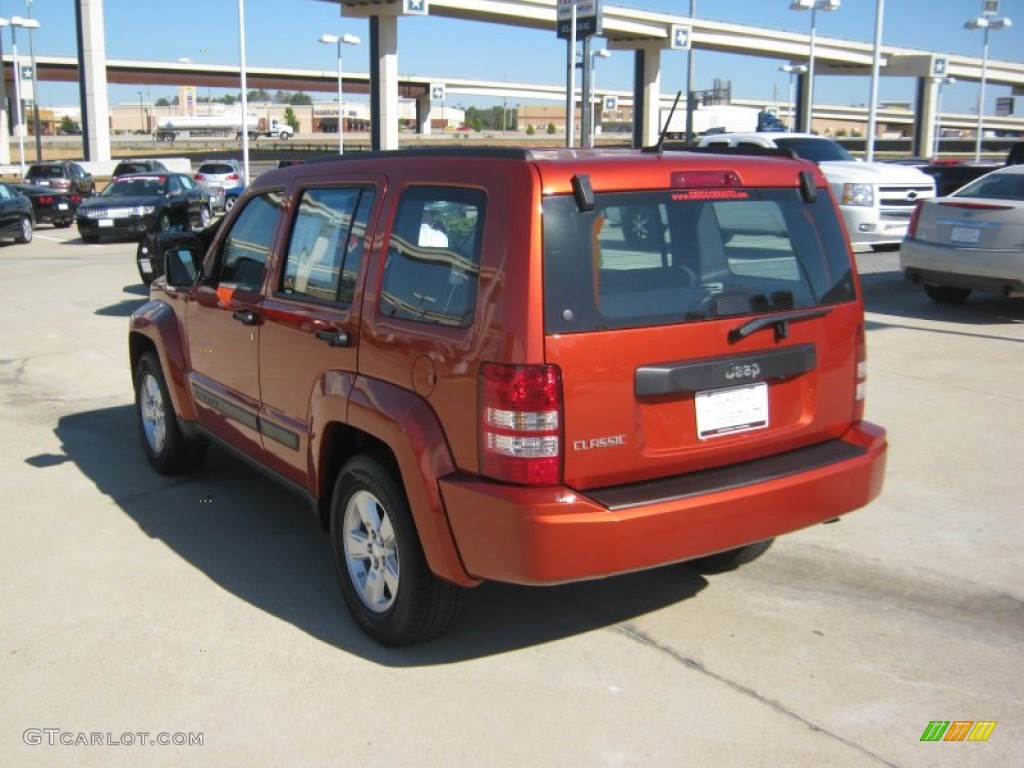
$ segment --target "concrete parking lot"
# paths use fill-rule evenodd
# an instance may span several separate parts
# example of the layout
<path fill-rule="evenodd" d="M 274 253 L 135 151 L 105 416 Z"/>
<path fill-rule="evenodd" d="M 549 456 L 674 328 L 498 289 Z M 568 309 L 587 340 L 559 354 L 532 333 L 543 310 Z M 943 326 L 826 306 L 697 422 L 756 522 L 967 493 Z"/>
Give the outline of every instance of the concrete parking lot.
<path fill-rule="evenodd" d="M 126 344 L 127 316 L 146 299 L 133 264 L 134 243 L 84 245 L 72 230 L 40 229 L 31 245 L 0 244 L 0 616 L 0 765 L 723 766 L 1009 766 L 1024 743 L 1024 573 L 1020 566 L 1024 415 L 1024 301 L 975 298 L 962 307 L 938 307 L 894 272 L 895 254 L 862 254 L 869 313 L 869 417 L 891 430 L 887 485 L 879 501 L 841 521 L 784 537 L 760 560 L 733 573 L 704 577 L 684 565 L 597 582 L 541 590 L 489 584 L 470 592 L 450 634 L 425 646 L 386 651 L 365 638 L 347 617 L 336 585 L 328 540 L 302 501 L 217 450 L 200 474 L 171 480 L 152 473 L 137 446 Z M 921 742 L 925 729 L 934 721 L 996 721 L 986 742 Z"/>

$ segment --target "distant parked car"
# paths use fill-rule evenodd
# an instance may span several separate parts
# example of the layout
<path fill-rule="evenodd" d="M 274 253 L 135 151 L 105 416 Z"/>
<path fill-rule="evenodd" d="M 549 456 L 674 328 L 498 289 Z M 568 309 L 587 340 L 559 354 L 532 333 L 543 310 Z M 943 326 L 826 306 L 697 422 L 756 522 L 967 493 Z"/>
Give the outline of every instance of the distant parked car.
<path fill-rule="evenodd" d="M 201 163 L 194 177 L 196 181 L 201 183 L 206 189 L 215 204 L 226 203 L 226 195 L 222 197 L 219 193 L 220 189 L 226 190 L 238 187 L 243 188 L 248 184 L 243 166 L 240 161 L 228 158 L 223 160 L 207 160 Z"/>
<path fill-rule="evenodd" d="M 158 160 L 150 159 L 131 159 L 120 161 L 114 169 L 111 177 L 121 176 L 129 174 L 138 173 L 167 172 L 170 170 L 165 164 Z"/>
<path fill-rule="evenodd" d="M 69 161 L 55 161 L 31 164 L 24 179 L 24 183 L 47 187 L 68 194 L 76 193 L 83 198 L 91 196 L 95 193 L 95 182 L 92 175 L 85 170 L 80 164 Z"/>
<path fill-rule="evenodd" d="M 64 193 L 51 188 L 28 184 L 11 184 L 10 187 L 29 199 L 32 205 L 36 224 L 48 223 L 57 228 L 66 228 L 72 224 L 81 199 L 79 193 Z"/>
<path fill-rule="evenodd" d="M 27 197 L 19 193 L 7 184 L 0 183 L 0 237 L 7 238 L 12 238 L 19 243 L 28 243 L 33 239 L 34 227 L 34 216 L 32 204 Z"/>
<path fill-rule="evenodd" d="M 207 228 L 212 218 L 209 197 L 201 185 L 195 183 L 187 174 L 174 173 L 134 174 L 113 178 L 100 194 L 80 204 L 76 216 L 79 233 L 86 243 L 97 243 L 102 235 L 141 238 L 156 225 L 162 231 L 169 231 L 176 224 L 185 227 Z"/>
<path fill-rule="evenodd" d="M 921 284 L 929 297 L 940 303 L 962 303 L 972 291 L 994 292 L 1007 296 L 1024 297 L 1024 190 L 1024 164 L 996 170 L 974 181 L 947 197 L 924 201 L 916 208 L 900 252 L 901 267 L 907 278 Z"/>

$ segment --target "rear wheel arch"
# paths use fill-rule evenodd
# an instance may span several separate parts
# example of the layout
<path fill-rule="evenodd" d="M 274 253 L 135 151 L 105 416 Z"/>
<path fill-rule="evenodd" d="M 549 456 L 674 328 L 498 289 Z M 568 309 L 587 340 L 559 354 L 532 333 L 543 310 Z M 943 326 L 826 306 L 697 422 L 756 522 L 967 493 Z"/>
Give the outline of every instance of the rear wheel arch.
<path fill-rule="evenodd" d="M 416 394 L 382 381 L 361 378 L 353 389 L 349 399 L 347 423 L 325 423 L 320 445 L 310 447 L 319 464 L 315 487 L 322 521 L 325 507 L 329 509 L 331 495 L 337 473 L 347 460 L 356 455 L 367 455 L 394 470 L 395 477 L 400 479 L 429 566 L 437 576 L 462 586 L 474 586 L 480 583 L 466 572 L 458 552 L 441 495 L 438 480 L 456 470 L 443 430 L 432 408 Z"/>

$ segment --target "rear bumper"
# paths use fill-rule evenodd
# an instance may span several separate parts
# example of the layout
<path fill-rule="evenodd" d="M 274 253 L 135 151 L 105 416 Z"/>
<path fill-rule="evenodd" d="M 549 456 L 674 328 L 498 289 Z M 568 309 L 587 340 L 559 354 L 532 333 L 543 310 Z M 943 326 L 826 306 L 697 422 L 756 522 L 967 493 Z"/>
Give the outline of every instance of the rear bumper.
<path fill-rule="evenodd" d="M 862 422 L 845 434 L 843 440 L 822 444 L 829 460 L 815 463 L 811 458 L 815 448 L 798 451 L 812 468 L 781 473 L 779 456 L 728 469 L 728 481 L 709 488 L 703 474 L 689 484 L 684 477 L 646 486 L 659 500 L 640 503 L 635 489 L 606 489 L 585 495 L 567 488 L 519 488 L 457 475 L 440 480 L 441 492 L 459 553 L 468 573 L 477 578 L 523 584 L 549 584 L 595 578 L 669 564 L 749 544 L 822 522 L 864 506 L 881 492 L 887 448 L 884 429 Z M 747 469 L 746 482 L 736 480 Z"/>
<path fill-rule="evenodd" d="M 997 251 L 954 247 L 908 239 L 901 244 L 900 263 L 906 277 L 914 282 L 956 287 L 1015 296 L 1024 295 L 1024 254 L 1020 251 L 1001 250 Z"/>

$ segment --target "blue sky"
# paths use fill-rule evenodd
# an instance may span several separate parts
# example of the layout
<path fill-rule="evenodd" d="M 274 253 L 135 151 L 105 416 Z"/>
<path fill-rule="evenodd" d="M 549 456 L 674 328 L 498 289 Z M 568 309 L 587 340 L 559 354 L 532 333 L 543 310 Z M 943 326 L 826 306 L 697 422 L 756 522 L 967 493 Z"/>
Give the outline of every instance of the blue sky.
<path fill-rule="evenodd" d="M 565 44 L 553 32 L 411 16 L 399 21 L 399 72 L 444 80 L 445 75 L 552 84 L 565 83 Z M 237 0 L 104 0 L 107 57 L 169 61 L 188 56 L 198 62 L 234 64 L 238 61 Z M 320 33 L 353 33 L 363 38 L 363 46 L 345 49 L 344 69 L 367 72 L 367 21 L 341 17 L 336 4 L 319 0 L 245 0 L 247 60 L 250 64 L 336 70 L 336 48 L 316 42 Z M 885 0 L 884 44 L 981 56 L 983 34 L 962 29 L 964 21 L 980 13 L 981 0 Z M 696 53 L 695 87 L 710 88 L 715 77 L 731 80 L 735 97 L 755 99 L 787 98 L 789 77 L 778 71 L 778 61 L 703 52 Z M 697 0 L 697 17 L 806 33 L 809 29 L 810 13 L 788 11 L 789 0 Z M 74 0 L 33 0 L 32 15 L 42 23 L 36 34 L 37 55 L 75 55 Z M 843 0 L 839 11 L 817 14 L 817 34 L 871 43 L 874 38 L 876 0 Z M 1001 0 L 1000 14 L 1014 20 L 1014 28 L 990 34 L 990 58 L 1024 61 L 1024 0 Z M 815 86 L 815 103 L 860 104 L 868 101 L 869 79 L 856 77 L 818 77 Z M 597 64 L 599 86 L 628 89 L 632 81 L 632 57 L 619 52 Z M 978 84 L 958 83 L 944 89 L 943 110 L 971 112 L 977 100 Z M 667 94 L 684 85 L 686 74 L 685 53 L 663 55 L 662 88 Z M 39 101 L 43 106 L 78 103 L 77 85 L 39 82 Z M 887 101 L 913 101 L 914 83 L 908 78 L 882 78 L 880 98 Z M 690 0 L 620 0 L 616 6 L 688 14 Z M 137 101 L 137 86 L 110 86 L 110 99 L 113 103 Z M 0 16 L 26 15 L 26 0 L 0 0 Z M 988 87 L 986 113 L 992 113 L 995 97 L 1009 95 L 1008 88 Z M 174 93 L 169 87 L 152 87 L 153 98 Z M 18 40 L 20 53 L 28 53 L 27 35 L 22 31 Z M 1017 113 L 1024 112 L 1024 98 L 1017 98 Z M 5 31 L 4 50 L 10 51 L 10 35 Z M 312 98 L 332 98 L 327 91 Z"/>

